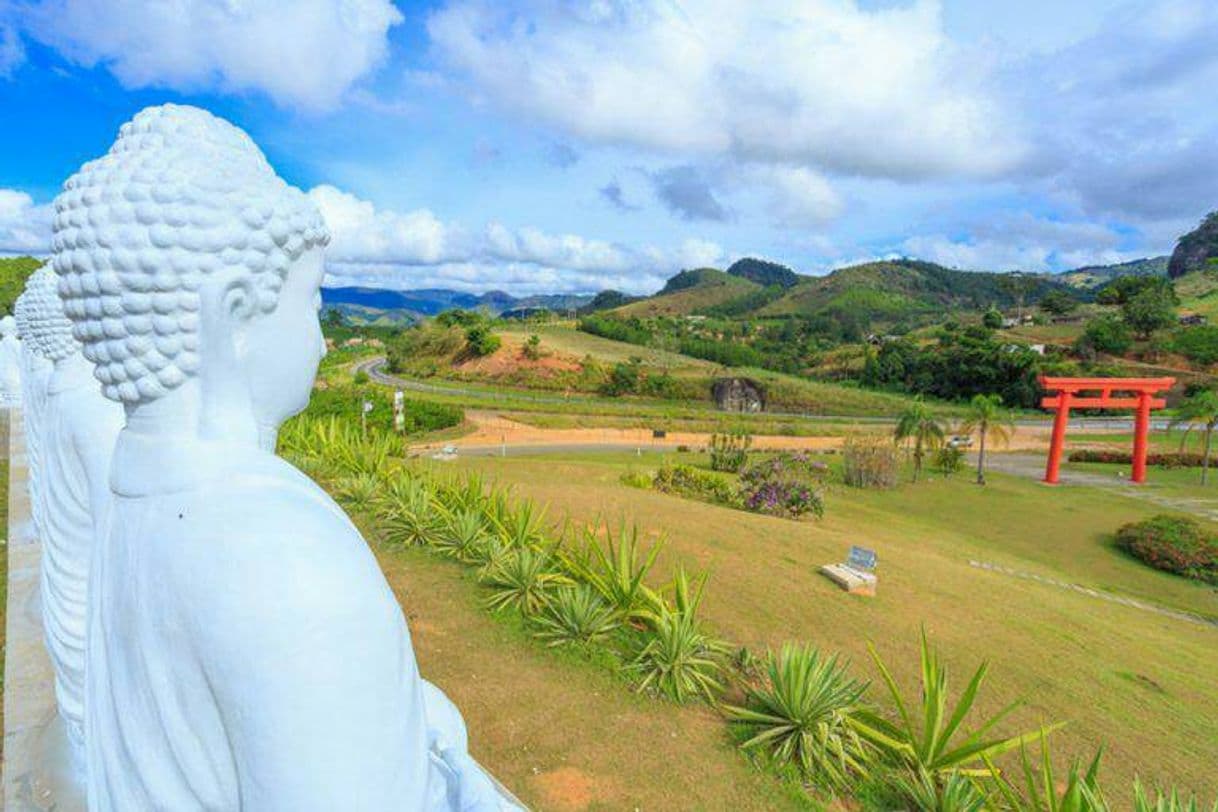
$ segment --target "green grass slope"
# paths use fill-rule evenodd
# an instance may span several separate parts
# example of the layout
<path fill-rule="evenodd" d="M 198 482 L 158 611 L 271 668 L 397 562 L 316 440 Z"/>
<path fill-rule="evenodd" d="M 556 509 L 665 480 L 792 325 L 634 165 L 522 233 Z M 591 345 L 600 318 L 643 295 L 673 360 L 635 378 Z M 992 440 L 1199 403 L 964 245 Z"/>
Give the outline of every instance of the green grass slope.
<path fill-rule="evenodd" d="M 713 268 L 705 268 L 681 272 L 668 281 L 664 289 L 653 296 L 607 312 L 624 318 L 635 317 L 644 318 L 662 316 L 683 316 L 733 300 L 759 290 L 760 286 L 753 282 Z"/>

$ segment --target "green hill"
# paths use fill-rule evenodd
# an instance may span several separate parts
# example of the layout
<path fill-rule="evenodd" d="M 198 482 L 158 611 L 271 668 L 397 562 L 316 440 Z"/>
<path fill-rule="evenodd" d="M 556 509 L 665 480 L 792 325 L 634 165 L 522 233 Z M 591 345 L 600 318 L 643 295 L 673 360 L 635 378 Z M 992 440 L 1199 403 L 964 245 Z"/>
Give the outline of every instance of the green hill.
<path fill-rule="evenodd" d="M 727 270 L 727 274 L 754 282 L 764 287 L 776 285 L 786 288 L 792 287 L 800 282 L 801 277 L 788 267 L 777 263 L 751 258 L 743 258 L 732 264 Z"/>
<path fill-rule="evenodd" d="M 29 256 L 0 258 L 0 315 L 12 315 L 14 302 L 23 290 L 27 278 L 35 270 L 43 265 L 45 261 Z"/>
<path fill-rule="evenodd" d="M 762 307 L 756 316 L 845 316 L 865 322 L 894 322 L 934 315 L 942 315 L 947 311 L 984 309 L 993 305 L 1002 308 L 1015 306 L 1022 295 L 1024 305 L 1034 302 L 1051 290 L 1064 288 L 1062 284 L 1044 276 L 960 271 L 921 261 L 904 259 L 869 263 L 839 269 L 823 277 L 805 278 L 780 298 Z"/>
<path fill-rule="evenodd" d="M 1083 267 L 1057 274 L 1055 278 L 1059 281 L 1072 287 L 1084 290 L 1093 290 L 1120 276 L 1167 276 L 1169 257 L 1160 256 L 1152 258 L 1140 259 L 1118 264 Z"/>
<path fill-rule="evenodd" d="M 683 316 L 713 307 L 760 290 L 760 286 L 750 281 L 713 268 L 702 268 L 683 271 L 671 278 L 658 294 L 607 312 L 615 316 L 644 318 L 660 316 Z"/>

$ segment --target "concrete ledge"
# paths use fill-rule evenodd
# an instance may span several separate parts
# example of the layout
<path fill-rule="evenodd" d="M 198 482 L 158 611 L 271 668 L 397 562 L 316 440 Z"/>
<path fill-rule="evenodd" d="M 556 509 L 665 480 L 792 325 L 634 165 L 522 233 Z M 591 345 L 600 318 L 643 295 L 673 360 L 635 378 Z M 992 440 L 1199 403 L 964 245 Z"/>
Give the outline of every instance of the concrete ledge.
<path fill-rule="evenodd" d="M 876 578 L 874 574 L 859 571 L 844 564 L 831 564 L 820 567 L 820 573 L 828 578 L 848 593 L 874 597 L 876 593 Z"/>

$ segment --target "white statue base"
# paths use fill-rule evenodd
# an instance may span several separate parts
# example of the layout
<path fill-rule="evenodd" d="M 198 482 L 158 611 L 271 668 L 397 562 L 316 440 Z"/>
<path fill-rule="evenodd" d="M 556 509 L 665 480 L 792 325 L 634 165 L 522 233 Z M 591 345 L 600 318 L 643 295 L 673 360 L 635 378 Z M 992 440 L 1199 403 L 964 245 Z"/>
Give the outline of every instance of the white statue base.
<path fill-rule="evenodd" d="M 9 475 L 8 577 L 4 697 L 3 808 L 9 812 L 86 812 L 83 789 L 73 777 L 67 735 L 56 709 L 53 669 L 45 648 L 39 585 L 42 548 L 37 539 L 16 536 L 17 530 L 32 527 L 26 479 L 25 441 L 21 409 L 9 409 L 9 449 L 0 448 L 10 459 Z"/>

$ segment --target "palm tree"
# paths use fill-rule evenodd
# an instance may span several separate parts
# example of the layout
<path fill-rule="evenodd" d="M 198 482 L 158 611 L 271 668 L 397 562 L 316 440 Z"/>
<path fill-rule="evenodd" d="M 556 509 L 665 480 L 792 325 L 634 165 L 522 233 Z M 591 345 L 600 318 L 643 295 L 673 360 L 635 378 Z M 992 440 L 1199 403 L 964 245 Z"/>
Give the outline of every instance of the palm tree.
<path fill-rule="evenodd" d="M 916 482 L 921 471 L 923 458 L 926 450 L 936 448 L 941 445 L 944 437 L 944 427 L 919 396 L 915 398 L 899 417 L 894 432 L 894 441 L 899 442 L 910 439 L 914 439 L 914 473 L 913 480 Z"/>
<path fill-rule="evenodd" d="M 1204 439 L 1201 484 L 1207 483 L 1212 434 L 1218 423 L 1218 394 L 1211 390 L 1202 390 L 1184 400 L 1177 409 L 1176 417 L 1170 422 L 1169 427 L 1185 425 L 1201 424 L 1204 430 Z"/>
<path fill-rule="evenodd" d="M 968 412 L 960 428 L 962 433 L 971 435 L 975 432 L 979 437 L 979 448 L 976 483 L 985 486 L 984 470 L 987 439 L 1003 445 L 1009 443 L 1014 427 L 1012 420 L 1002 407 L 1002 397 L 996 394 L 977 394 L 971 399 Z"/>

